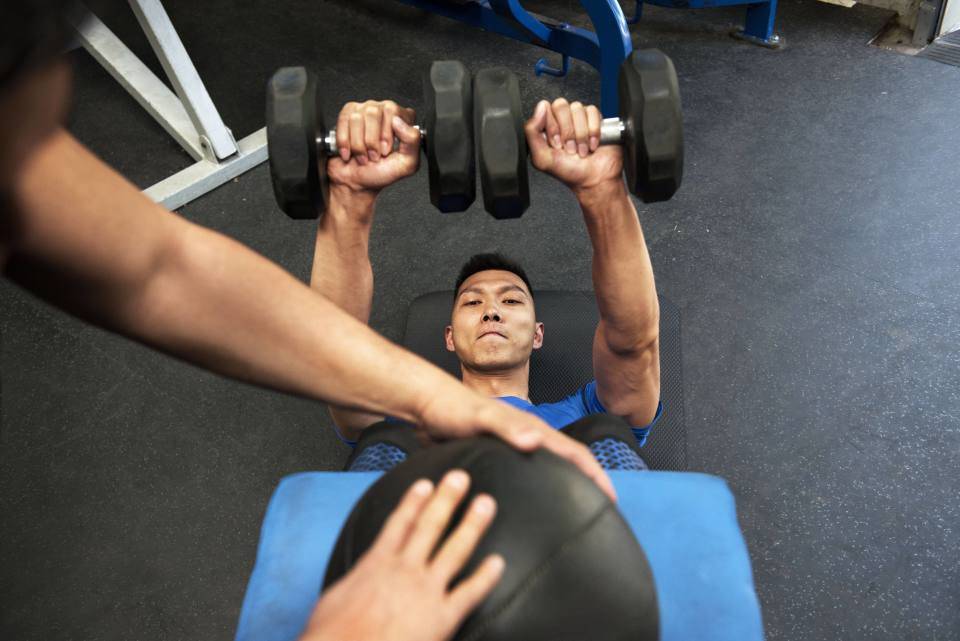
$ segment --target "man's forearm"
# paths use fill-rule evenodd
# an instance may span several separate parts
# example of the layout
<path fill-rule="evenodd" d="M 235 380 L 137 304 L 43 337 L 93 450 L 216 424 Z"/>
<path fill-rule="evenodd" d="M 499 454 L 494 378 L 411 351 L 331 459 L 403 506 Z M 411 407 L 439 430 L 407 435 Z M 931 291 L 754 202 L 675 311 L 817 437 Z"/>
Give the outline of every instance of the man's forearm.
<path fill-rule="evenodd" d="M 266 259 L 229 238 L 193 224 L 163 210 L 65 133 L 61 133 L 34 153 L 15 192 L 16 231 L 6 273 L 33 292 L 76 315 L 221 374 L 340 405 L 417 421 L 420 409 L 439 388 L 450 389 L 457 381 L 429 363 L 395 346 Z"/>
<path fill-rule="evenodd" d="M 344 188 L 332 187 L 328 208 L 318 225 L 310 286 L 362 323 L 368 323 L 371 310 L 373 291 L 373 273 L 368 252 L 369 238 L 376 196 L 369 194 L 355 194 Z"/>
<path fill-rule="evenodd" d="M 318 225 L 311 277 L 311 287 L 363 324 L 369 323 L 373 293 L 373 273 L 368 252 L 370 231 L 375 205 L 375 195 L 365 192 L 358 193 L 341 186 L 332 186 L 328 208 Z M 380 415 L 347 410 L 331 405 L 329 409 L 334 422 L 345 437 L 356 438 L 360 430 L 382 419 Z"/>
<path fill-rule="evenodd" d="M 592 276 L 605 338 L 610 349 L 615 352 L 629 352 L 643 347 L 657 339 L 659 330 L 659 308 L 653 272 L 639 219 L 622 180 L 616 180 L 577 193 L 593 248 Z"/>

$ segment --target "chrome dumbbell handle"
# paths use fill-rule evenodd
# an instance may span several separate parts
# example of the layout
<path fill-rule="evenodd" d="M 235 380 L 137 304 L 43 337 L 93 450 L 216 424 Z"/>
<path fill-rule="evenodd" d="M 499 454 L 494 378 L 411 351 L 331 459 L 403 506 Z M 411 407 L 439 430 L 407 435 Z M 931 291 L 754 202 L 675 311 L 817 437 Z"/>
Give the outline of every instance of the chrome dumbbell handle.
<path fill-rule="evenodd" d="M 601 123 L 601 127 L 599 144 L 604 145 L 619 144 L 623 141 L 623 137 L 625 130 L 625 123 L 618 117 L 604 118 Z"/>
<path fill-rule="evenodd" d="M 339 155 L 336 138 L 336 130 L 331 130 L 323 137 L 317 139 L 316 143 L 319 149 L 324 153 L 330 156 Z M 419 126 L 414 126 L 414 129 L 417 129 L 420 134 L 421 144 L 425 141 L 427 131 Z M 397 146 L 396 140 L 394 147 L 395 149 Z"/>

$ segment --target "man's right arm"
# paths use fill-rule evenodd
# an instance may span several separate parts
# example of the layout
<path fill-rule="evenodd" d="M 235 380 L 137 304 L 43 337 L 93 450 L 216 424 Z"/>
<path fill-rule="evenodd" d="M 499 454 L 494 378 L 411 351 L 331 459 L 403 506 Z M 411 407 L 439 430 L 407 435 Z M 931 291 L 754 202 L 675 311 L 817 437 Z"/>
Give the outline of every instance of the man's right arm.
<path fill-rule="evenodd" d="M 373 290 L 373 272 L 368 253 L 369 237 L 376 196 L 365 192 L 357 193 L 344 186 L 331 186 L 329 205 L 318 226 L 310 285 L 337 306 L 364 324 L 368 323 L 371 310 Z M 328 408 L 335 424 L 344 438 L 356 441 L 362 429 L 383 419 L 382 415 L 354 411 L 332 405 Z"/>
<path fill-rule="evenodd" d="M 412 126 L 416 112 L 391 101 L 347 102 L 338 115 L 336 135 L 339 154 L 329 159 L 326 167 L 330 183 L 329 202 L 318 226 L 310 286 L 364 325 L 369 322 L 373 292 L 373 274 L 368 252 L 370 230 L 374 213 L 375 201 L 380 190 L 416 172 L 419 165 L 420 134 Z M 382 415 L 354 411 L 331 405 L 330 413 L 342 436 L 351 440 L 358 438 L 361 430 L 383 419 Z M 394 149 L 395 138 L 400 144 Z"/>

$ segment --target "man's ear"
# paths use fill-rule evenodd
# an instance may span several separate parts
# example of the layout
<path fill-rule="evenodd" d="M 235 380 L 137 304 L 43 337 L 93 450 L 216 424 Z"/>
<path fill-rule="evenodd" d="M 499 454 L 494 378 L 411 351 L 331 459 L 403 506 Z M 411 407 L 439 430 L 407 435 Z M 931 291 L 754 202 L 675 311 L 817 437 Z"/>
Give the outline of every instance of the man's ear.
<path fill-rule="evenodd" d="M 453 330 L 451 325 L 445 326 L 445 341 L 446 349 L 451 352 L 455 352 L 455 347 L 453 339 Z"/>
<path fill-rule="evenodd" d="M 541 322 L 535 322 L 535 330 L 533 344 L 533 349 L 538 349 L 543 346 L 544 334 L 544 324 Z"/>

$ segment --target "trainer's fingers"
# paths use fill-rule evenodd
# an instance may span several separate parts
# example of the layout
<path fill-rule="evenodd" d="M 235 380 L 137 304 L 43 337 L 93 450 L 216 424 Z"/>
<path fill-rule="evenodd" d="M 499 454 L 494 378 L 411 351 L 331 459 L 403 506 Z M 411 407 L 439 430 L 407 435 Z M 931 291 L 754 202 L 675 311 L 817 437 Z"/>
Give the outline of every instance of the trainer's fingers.
<path fill-rule="evenodd" d="M 505 568 L 505 560 L 499 555 L 491 555 L 484 560 L 473 574 L 461 582 L 449 595 L 448 602 L 459 622 L 470 614 L 489 594 L 501 579 Z"/>
<path fill-rule="evenodd" d="M 559 126 L 561 143 L 564 149 L 569 153 L 576 153 L 575 132 L 569 104 L 564 98 L 557 98 L 552 104 L 554 115 L 556 118 Z"/>
<path fill-rule="evenodd" d="M 381 136 L 380 129 L 382 118 L 382 110 L 380 102 L 368 101 L 364 106 L 364 138 L 363 142 L 367 152 L 368 158 L 372 161 L 378 161 L 380 156 L 379 145 Z"/>
<path fill-rule="evenodd" d="M 484 432 L 497 436 L 515 448 L 522 451 L 530 451 L 540 446 L 546 436 L 555 431 L 537 417 L 529 413 L 516 409 L 505 404 L 499 404 L 494 406 L 487 406 L 476 414 L 477 427 Z"/>
<path fill-rule="evenodd" d="M 413 484 L 408 489 L 397 506 L 387 519 L 371 549 L 386 552 L 396 552 L 402 548 L 414 523 L 433 492 L 433 485 L 428 479 L 420 479 Z"/>
<path fill-rule="evenodd" d="M 496 508 L 496 501 L 489 495 L 481 494 L 474 499 L 457 528 L 447 539 L 434 557 L 431 565 L 432 569 L 446 585 L 453 577 L 459 573 L 475 549 L 482 536 L 494 519 Z"/>
<path fill-rule="evenodd" d="M 550 434 L 545 435 L 543 445 L 547 449 L 576 465 L 580 470 L 597 484 L 600 488 L 612 501 L 616 502 L 617 498 L 615 490 L 609 477 L 587 447 L 559 431 L 552 430 Z"/>
<path fill-rule="evenodd" d="M 587 119 L 589 134 L 589 150 L 593 153 L 599 146 L 602 118 L 600 111 L 595 105 L 589 105 L 586 109 Z"/>
<path fill-rule="evenodd" d="M 447 526 L 456 508 L 469 489 L 470 479 L 466 472 L 455 469 L 446 474 L 417 519 L 404 550 L 405 556 L 415 562 L 424 562 L 430 557 Z"/>

